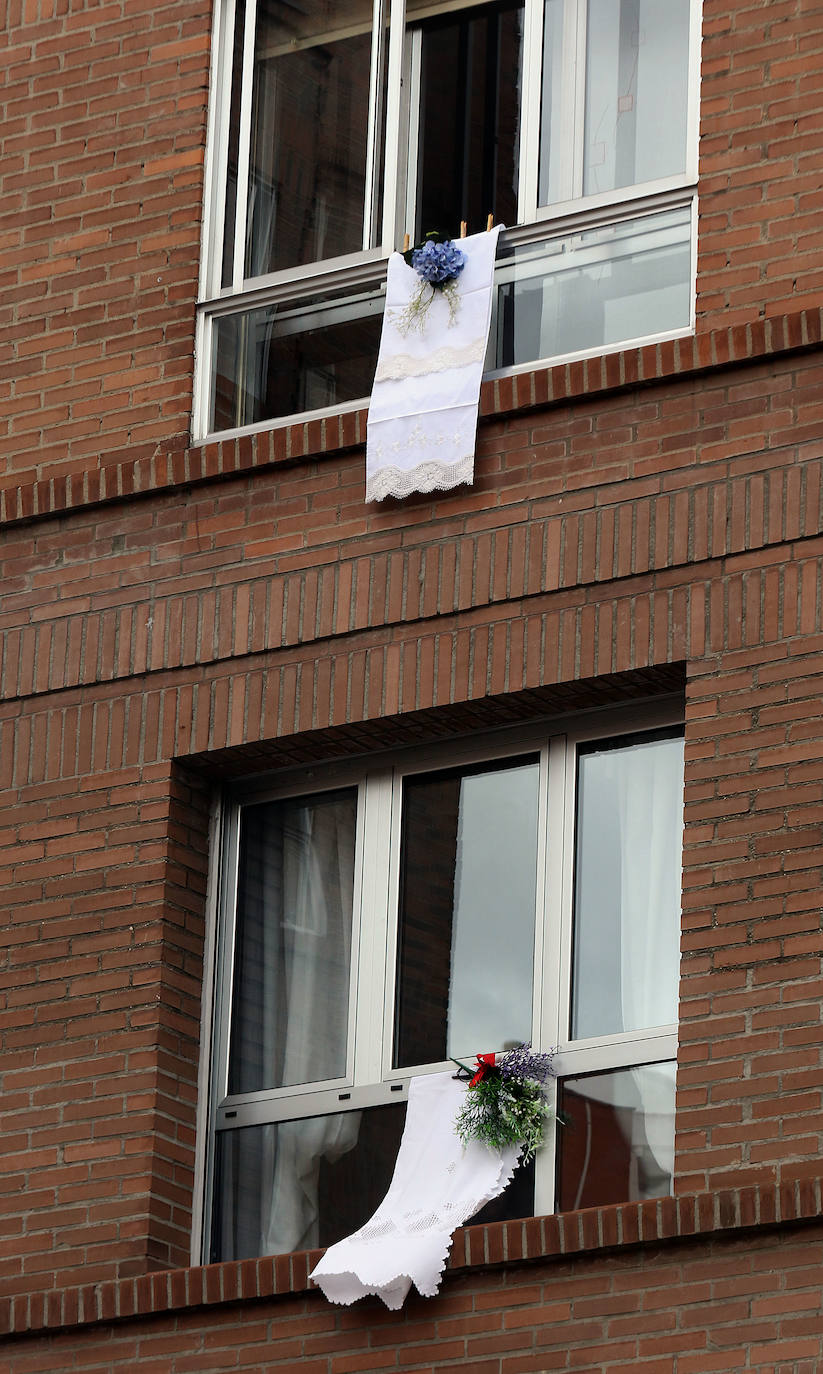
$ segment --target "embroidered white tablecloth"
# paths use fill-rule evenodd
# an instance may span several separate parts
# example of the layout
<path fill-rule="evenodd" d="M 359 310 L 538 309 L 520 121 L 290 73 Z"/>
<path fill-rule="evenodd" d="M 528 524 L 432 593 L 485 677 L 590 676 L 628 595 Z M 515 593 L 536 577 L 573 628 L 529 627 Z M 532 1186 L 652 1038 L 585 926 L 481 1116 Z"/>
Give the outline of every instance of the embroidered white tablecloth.
<path fill-rule="evenodd" d="M 393 1311 L 401 1306 L 413 1282 L 424 1297 L 437 1293 L 454 1231 L 507 1186 L 521 1153 L 518 1146 L 496 1151 L 474 1140 L 463 1146 L 455 1133 L 454 1124 L 467 1084 L 447 1073 L 415 1077 L 410 1084 L 406 1123 L 390 1187 L 385 1198 L 369 1221 L 352 1235 L 330 1247 L 310 1275 L 331 1301 L 348 1305 L 364 1295 L 376 1295 Z"/>
<path fill-rule="evenodd" d="M 417 491 L 445 490 L 473 480 L 477 410 L 490 324 L 495 256 L 500 225 L 490 231 L 456 241 L 467 261 L 456 282 L 458 305 L 456 318 L 451 325 L 448 302 L 439 291 L 435 292 L 422 330 L 402 330 L 402 315 L 422 280 L 398 252 L 389 259 L 384 322 L 367 428 L 366 473 L 366 499 L 378 501 L 388 496 L 401 497 Z"/>

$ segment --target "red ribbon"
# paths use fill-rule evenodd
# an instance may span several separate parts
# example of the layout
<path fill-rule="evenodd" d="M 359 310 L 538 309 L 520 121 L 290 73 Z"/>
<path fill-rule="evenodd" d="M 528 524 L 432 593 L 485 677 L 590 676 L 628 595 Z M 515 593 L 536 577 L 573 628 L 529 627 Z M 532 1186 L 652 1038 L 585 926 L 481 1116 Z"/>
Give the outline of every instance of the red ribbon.
<path fill-rule="evenodd" d="M 478 1054 L 476 1057 L 477 1070 L 471 1080 L 469 1086 L 472 1087 L 483 1079 L 490 1070 L 495 1067 L 495 1053 L 488 1053 L 486 1054 Z"/>

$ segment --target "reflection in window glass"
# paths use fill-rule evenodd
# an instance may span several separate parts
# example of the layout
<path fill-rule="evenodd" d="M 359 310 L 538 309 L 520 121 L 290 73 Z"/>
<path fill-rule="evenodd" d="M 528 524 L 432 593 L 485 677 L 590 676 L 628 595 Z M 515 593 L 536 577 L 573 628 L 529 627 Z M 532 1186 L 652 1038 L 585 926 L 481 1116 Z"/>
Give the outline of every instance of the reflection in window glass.
<path fill-rule="evenodd" d="M 255 55 L 245 276 L 251 277 L 356 251 L 362 247 L 371 50 L 372 5 L 365 0 L 322 0 L 302 8 L 266 0 L 258 6 Z"/>
<path fill-rule="evenodd" d="M 577 1039 L 670 1024 L 677 1020 L 683 807 L 683 738 L 659 738 L 608 747 L 594 746 L 579 754 L 574 919 L 574 954 L 571 1036 Z"/>
<path fill-rule="evenodd" d="M 356 1230 L 368 1220 L 383 1199 L 391 1181 L 405 1121 L 406 1103 L 397 1104 L 218 1132 L 216 1139 L 210 1258 L 212 1262 L 241 1259 L 331 1245 Z M 479 1212 L 474 1221 L 481 1223 L 531 1216 L 534 1212 L 534 1161 L 517 1169 L 508 1188 Z"/>
<path fill-rule="evenodd" d="M 393 1105 L 218 1132 L 216 1144 L 211 1260 L 234 1260 L 330 1245 L 358 1228 L 371 1216 L 388 1189 L 405 1120 L 405 1104 Z"/>
<path fill-rule="evenodd" d="M 498 368 L 597 349 L 688 327 L 691 319 L 691 212 L 687 207 L 535 244 L 500 247 L 488 366 Z M 372 389 L 384 307 L 384 293 L 378 289 L 342 290 L 216 318 L 210 429 L 218 431 L 367 398 Z"/>
<path fill-rule="evenodd" d="M 558 1128 L 559 1162 L 556 1210 L 564 1211 L 668 1195 L 671 1191 L 674 1150 L 675 1063 L 663 1063 L 564 1080 L 560 1088 L 558 1107 L 565 1124 Z"/>
<path fill-rule="evenodd" d="M 689 10 L 689 0 L 588 0 L 584 175 L 583 194 L 594 194 L 670 176 L 685 171 Z"/>
<path fill-rule="evenodd" d="M 421 31 L 420 109 L 418 147 L 416 240 L 435 228 L 443 236 L 458 234 L 461 219 L 478 228 L 492 211 L 497 222 L 511 224 L 517 221 L 517 190 L 520 123 L 520 83 L 523 0 L 509 0 L 505 3 L 484 5 L 475 10 L 449 12 L 424 24 Z"/>
<path fill-rule="evenodd" d="M 536 760 L 407 778 L 404 783 L 395 1065 L 404 1067 L 469 1056 L 481 1050 L 499 1049 L 531 1038 L 536 874 L 538 764 Z"/>
<path fill-rule="evenodd" d="M 337 298 L 330 296 L 225 316 L 215 322 L 215 340 L 212 430 L 227 429 L 368 397 L 371 390 L 380 338 L 384 298 L 381 292 L 376 291 L 358 296 L 350 292 Z"/>
<path fill-rule="evenodd" d="M 228 1079 L 230 1095 L 340 1078 L 346 1074 L 357 789 L 346 791 L 246 807 L 241 823 L 235 963 Z"/>
<path fill-rule="evenodd" d="M 690 210 L 682 209 L 539 243 L 501 249 L 495 320 L 492 326 L 497 368 L 560 355 L 596 350 L 659 333 L 689 328 L 691 303 Z"/>
<path fill-rule="evenodd" d="M 573 149 L 563 123 L 560 97 L 563 72 L 564 42 L 569 41 L 564 26 L 564 0 L 548 0 L 545 7 L 538 204 L 543 205 L 639 185 L 679 174 L 685 171 L 688 97 L 689 0 L 589 0 L 586 9 L 585 99 L 582 168 L 573 156 Z"/>

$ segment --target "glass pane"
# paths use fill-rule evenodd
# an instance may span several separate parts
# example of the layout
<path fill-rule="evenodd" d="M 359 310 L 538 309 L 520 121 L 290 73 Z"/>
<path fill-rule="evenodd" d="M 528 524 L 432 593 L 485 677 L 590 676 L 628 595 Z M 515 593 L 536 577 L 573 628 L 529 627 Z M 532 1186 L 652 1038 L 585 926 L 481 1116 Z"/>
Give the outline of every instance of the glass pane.
<path fill-rule="evenodd" d="M 499 367 L 585 352 L 689 327 L 692 284 L 690 233 L 691 213 L 688 207 L 535 244 L 501 247 L 498 259 L 498 286 L 493 334 L 495 354 L 493 366 Z"/>
<path fill-rule="evenodd" d="M 659 738 L 651 740 L 594 747 L 580 752 L 578 770 L 576 861 L 574 908 L 574 959 L 571 1033 L 573 1040 L 670 1024 L 677 1021 L 683 814 L 683 738 Z"/>
<path fill-rule="evenodd" d="M 351 790 L 246 807 L 241 816 L 237 918 L 228 1083 L 231 1095 L 344 1077 L 346 1070 L 357 791 Z"/>
<path fill-rule="evenodd" d="M 417 212 L 414 234 L 417 240 L 433 229 L 444 235 L 457 236 L 461 220 L 467 220 L 473 233 L 484 227 L 490 211 L 498 223 L 517 223 L 517 197 L 523 5 L 521 0 L 446 14 L 421 26 L 420 113 L 418 135 Z"/>
<path fill-rule="evenodd" d="M 389 1187 L 405 1119 L 405 1103 L 220 1132 L 216 1137 L 211 1261 L 247 1258 L 330 1245 L 364 1224 L 379 1204 Z"/>
<path fill-rule="evenodd" d="M 315 4 L 284 5 L 277 0 L 260 0 L 256 27 L 246 257 L 247 278 L 356 251 L 362 247 L 371 50 L 371 0 L 316 0 Z"/>
<path fill-rule="evenodd" d="M 356 295 L 341 293 L 226 316 L 215 321 L 211 430 L 228 429 L 368 397 L 372 387 L 381 332 L 384 296 L 377 290 Z"/>
<path fill-rule="evenodd" d="M 499 1049 L 531 1038 L 536 872 L 538 762 L 534 759 L 424 775 L 404 783 L 396 1023 L 394 1065 L 412 1066 Z"/>
<path fill-rule="evenodd" d="M 585 137 L 583 193 L 595 194 L 684 172 L 688 99 L 689 0 L 588 0 Z"/>
<path fill-rule="evenodd" d="M 405 1121 L 405 1103 L 222 1132 L 216 1135 L 212 1228 L 211 1261 L 233 1260 L 331 1245 L 367 1222 L 388 1191 Z M 509 1187 L 476 1215 L 475 1223 L 531 1216 L 534 1211 L 534 1162 L 517 1169 Z"/>
<path fill-rule="evenodd" d="M 573 114 L 574 93 L 567 66 L 578 42 L 576 33 L 564 25 L 564 0 L 545 0 L 538 203 L 543 205 L 637 185 L 685 172 L 688 101 L 689 0 L 587 0 L 584 126 L 574 144 L 567 123 Z"/>
<path fill-rule="evenodd" d="M 560 1087 L 558 1109 L 566 1123 L 556 1128 L 559 1154 L 557 1210 L 564 1211 L 668 1195 L 671 1191 L 674 1148 L 675 1063 L 664 1063 L 564 1080 Z"/>

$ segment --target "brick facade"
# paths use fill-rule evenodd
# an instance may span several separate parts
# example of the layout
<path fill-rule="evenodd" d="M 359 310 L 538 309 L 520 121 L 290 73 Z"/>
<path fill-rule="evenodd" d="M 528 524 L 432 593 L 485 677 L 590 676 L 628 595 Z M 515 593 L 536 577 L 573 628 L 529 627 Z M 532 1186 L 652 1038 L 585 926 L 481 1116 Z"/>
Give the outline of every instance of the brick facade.
<path fill-rule="evenodd" d="M 209 54 L 209 6 L 177 0 L 158 8 L 128 0 L 81 12 L 55 0 L 6 11 L 0 335 L 0 884 L 6 916 L 2 981 L 3 1146 L 0 1288 L 6 1300 L 0 1370 L 298 1368 L 317 1374 L 401 1368 L 507 1374 L 566 1369 L 809 1374 L 821 1366 L 821 903 L 823 796 L 823 237 L 819 165 L 823 128 L 823 8 L 797 0 L 704 0 L 697 336 L 484 384 L 474 487 L 375 507 L 363 504 L 364 412 L 194 448 L 188 444 Z M 306 1259 L 190 1269 L 210 807 L 220 781 L 276 767 L 675 691 L 686 701 L 686 790 L 675 1202 L 468 1231 L 458 1239 L 442 1297 L 390 1317 L 371 1303 L 341 1313 L 306 1288 Z"/>

